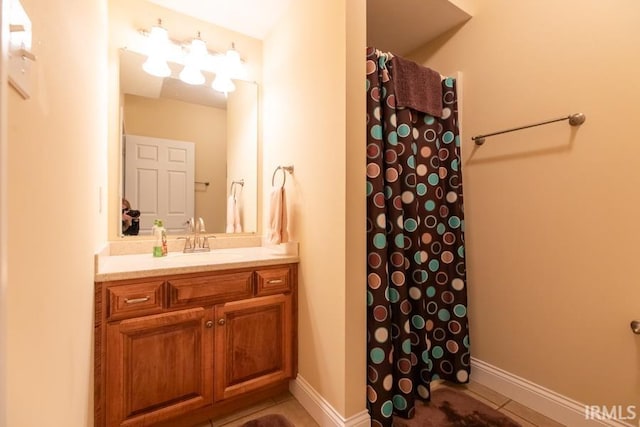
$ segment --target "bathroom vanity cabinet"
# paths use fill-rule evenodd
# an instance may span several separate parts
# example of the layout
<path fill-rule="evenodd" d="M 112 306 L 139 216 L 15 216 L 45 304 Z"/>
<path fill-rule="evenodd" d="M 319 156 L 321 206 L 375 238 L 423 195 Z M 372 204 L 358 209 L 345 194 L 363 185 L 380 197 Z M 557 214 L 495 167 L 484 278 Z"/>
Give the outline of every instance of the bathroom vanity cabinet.
<path fill-rule="evenodd" d="M 96 282 L 95 365 L 95 423 L 96 427 L 188 426 L 193 425 L 288 389 L 288 381 L 294 377 L 297 369 L 296 347 L 297 313 L 296 307 L 297 263 L 110 281 Z"/>

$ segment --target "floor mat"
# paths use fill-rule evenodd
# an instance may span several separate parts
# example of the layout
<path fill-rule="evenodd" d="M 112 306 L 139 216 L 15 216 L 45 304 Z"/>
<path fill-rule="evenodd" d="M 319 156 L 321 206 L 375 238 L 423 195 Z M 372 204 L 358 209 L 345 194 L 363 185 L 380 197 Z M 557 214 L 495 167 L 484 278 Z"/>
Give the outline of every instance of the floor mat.
<path fill-rule="evenodd" d="M 243 423 L 240 427 L 295 427 L 287 418 L 282 415 L 278 414 L 269 414 Z"/>
<path fill-rule="evenodd" d="M 442 387 L 433 391 L 430 402 L 416 401 L 415 417 L 409 420 L 394 416 L 394 427 L 522 427 L 518 423 L 498 411 L 462 392 L 448 388 Z"/>

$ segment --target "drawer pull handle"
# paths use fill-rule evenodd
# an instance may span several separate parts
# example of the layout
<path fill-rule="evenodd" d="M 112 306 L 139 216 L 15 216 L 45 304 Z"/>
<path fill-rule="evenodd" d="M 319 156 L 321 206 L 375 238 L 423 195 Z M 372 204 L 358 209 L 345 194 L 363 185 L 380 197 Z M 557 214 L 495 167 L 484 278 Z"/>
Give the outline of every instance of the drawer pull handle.
<path fill-rule="evenodd" d="M 218 321 L 218 325 L 222 325 L 221 326 L 225 325 L 226 322 L 224 318 L 220 318 Z"/>
<path fill-rule="evenodd" d="M 273 280 L 269 280 L 268 279 L 267 284 L 278 284 L 283 283 L 283 280 L 281 279 L 271 279 Z"/>
<path fill-rule="evenodd" d="M 126 298 L 124 300 L 126 304 L 133 304 L 146 302 L 150 300 L 150 297 L 148 296 L 145 297 L 137 298 L 130 299 Z"/>
<path fill-rule="evenodd" d="M 210 320 L 206 322 L 205 326 L 208 328 L 212 328 L 213 326 L 213 322 L 214 321 Z"/>

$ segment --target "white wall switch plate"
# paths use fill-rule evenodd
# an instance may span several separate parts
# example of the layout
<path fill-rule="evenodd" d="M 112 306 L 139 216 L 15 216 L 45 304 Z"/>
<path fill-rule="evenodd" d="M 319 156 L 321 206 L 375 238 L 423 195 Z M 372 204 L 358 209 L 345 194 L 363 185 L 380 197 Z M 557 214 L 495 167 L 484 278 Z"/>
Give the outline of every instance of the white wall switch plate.
<path fill-rule="evenodd" d="M 9 58 L 8 75 L 9 83 L 20 93 L 23 98 L 29 99 L 31 90 L 31 69 L 36 57 L 31 53 L 32 45 L 31 21 L 19 0 L 9 0 L 9 22 L 10 26 L 9 45 Z"/>

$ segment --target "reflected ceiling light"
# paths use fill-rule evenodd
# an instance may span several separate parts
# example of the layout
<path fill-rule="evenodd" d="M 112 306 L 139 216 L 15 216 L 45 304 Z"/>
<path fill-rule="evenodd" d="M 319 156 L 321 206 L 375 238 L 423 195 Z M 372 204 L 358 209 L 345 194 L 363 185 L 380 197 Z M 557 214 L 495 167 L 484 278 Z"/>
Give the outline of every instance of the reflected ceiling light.
<path fill-rule="evenodd" d="M 193 39 L 190 46 L 189 51 L 185 59 L 185 66 L 179 76 L 180 80 L 188 84 L 195 85 L 199 85 L 204 84 L 205 78 L 201 71 L 201 70 L 204 65 L 204 61 L 208 53 L 207 51 L 205 42 L 200 38 L 200 34 L 199 32 L 197 38 Z"/>
<path fill-rule="evenodd" d="M 239 52 L 235 48 L 235 44 L 232 42 L 232 47 L 226 51 L 225 55 L 221 57 L 220 67 L 212 84 L 212 88 L 217 91 L 222 92 L 226 94 L 235 91 L 235 85 L 232 80 L 232 78 L 243 78 L 245 73 L 244 66 L 243 66 Z"/>
<path fill-rule="evenodd" d="M 235 91 L 235 85 L 229 76 L 223 73 L 218 73 L 215 78 L 212 84 L 212 88 L 217 91 L 225 93 L 226 94 Z"/>
<path fill-rule="evenodd" d="M 148 45 L 149 52 L 148 57 L 143 66 L 144 71 L 152 75 L 159 77 L 166 77 L 170 75 L 171 71 L 166 60 L 167 50 L 169 42 L 168 33 L 161 25 L 161 21 L 159 18 L 157 26 L 153 26 L 149 34 Z"/>

